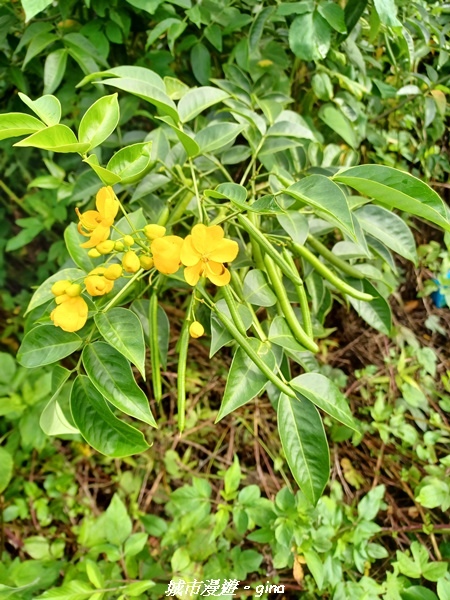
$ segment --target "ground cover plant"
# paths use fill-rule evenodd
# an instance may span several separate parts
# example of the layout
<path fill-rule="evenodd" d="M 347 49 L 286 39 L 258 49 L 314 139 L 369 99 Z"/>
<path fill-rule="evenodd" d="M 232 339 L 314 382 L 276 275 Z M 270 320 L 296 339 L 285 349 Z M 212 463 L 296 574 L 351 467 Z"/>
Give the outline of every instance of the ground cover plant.
<path fill-rule="evenodd" d="M 446 355 L 436 345 L 447 336 L 445 314 L 436 314 L 427 297 L 440 286 L 445 299 L 448 208 L 438 192 L 446 189 L 445 123 L 448 70 L 447 9 L 439 3 L 400 4 L 377 2 L 234 3 L 137 3 L 4 3 L 0 9 L 3 109 L 0 118 L 3 166 L 3 342 L 17 358 L 3 353 L 2 468 L 4 499 L 2 546 L 5 558 L 0 594 L 28 598 L 114 598 L 200 595 L 202 589 L 183 589 L 183 581 L 202 581 L 216 597 L 281 594 L 269 585 L 284 585 L 292 597 L 447 598 L 450 593 L 443 514 L 449 507 Z M 383 344 L 381 366 L 370 353 L 366 361 L 337 365 L 333 356 L 355 322 L 353 345 L 361 354 L 364 331 Z M 404 316 L 417 310 L 420 295 L 428 313 L 410 325 Z M 392 496 L 394 500 L 389 525 L 379 524 Z M 412 503 L 405 526 L 402 504 L 405 498 Z M 356 466 L 351 452 L 360 452 L 366 465 Z M 226 459 L 217 457 L 228 444 Z M 410 303 L 402 306 L 402 289 Z"/>

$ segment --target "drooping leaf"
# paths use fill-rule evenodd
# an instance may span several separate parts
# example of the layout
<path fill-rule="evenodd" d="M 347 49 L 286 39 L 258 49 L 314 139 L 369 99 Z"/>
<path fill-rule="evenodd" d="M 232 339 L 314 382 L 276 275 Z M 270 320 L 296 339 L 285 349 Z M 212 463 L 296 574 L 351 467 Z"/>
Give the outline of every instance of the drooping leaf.
<path fill-rule="evenodd" d="M 101 342 L 94 342 L 85 347 L 82 355 L 83 365 L 91 381 L 103 396 L 117 408 L 131 416 L 147 423 L 153 427 L 157 427 L 155 420 L 150 410 L 148 400 L 141 388 L 137 385 L 132 373 L 128 360 L 120 353 L 108 344 Z"/>
<path fill-rule="evenodd" d="M 301 490 L 309 501 L 313 504 L 317 503 L 324 489 L 329 477 L 330 462 L 328 446 L 322 420 L 314 405 L 304 397 L 292 398 L 282 393 L 279 399 L 277 415 L 278 415 L 278 429 L 282 445 L 290 470 Z"/>
<path fill-rule="evenodd" d="M 375 298 L 369 302 L 363 301 L 347 296 L 348 300 L 356 311 L 368 324 L 386 335 L 390 334 L 392 323 L 391 311 L 388 303 L 381 295 L 375 287 L 367 280 L 348 279 L 347 282 L 354 287 L 359 290 L 371 295 Z"/>
<path fill-rule="evenodd" d="M 142 452 L 149 448 L 142 433 L 133 427 L 116 418 L 111 411 L 103 397 L 90 381 L 87 376 L 79 375 L 73 384 L 70 401 L 72 414 L 76 425 L 87 442 L 98 451 L 105 455 L 120 458 Z"/>
<path fill-rule="evenodd" d="M 95 317 L 95 322 L 101 334 L 105 340 L 109 344 L 136 366 L 145 380 L 145 349 L 142 326 L 138 318 L 132 311 L 120 307 L 116 307 L 105 313 L 98 313 Z"/>
<path fill-rule="evenodd" d="M 55 96 L 49 95 L 45 95 L 34 101 L 25 94 L 19 92 L 19 96 L 24 103 L 48 126 L 58 125 L 61 117 L 61 105 L 59 101 Z"/>
<path fill-rule="evenodd" d="M 266 276 L 262 270 L 255 269 L 251 269 L 244 279 L 243 288 L 244 299 L 251 304 L 267 307 L 275 305 L 277 301 L 277 298 L 267 282 Z"/>
<path fill-rule="evenodd" d="M 45 128 L 44 123 L 32 116 L 20 113 L 8 113 L 0 115 L 0 141 L 8 138 L 31 134 Z"/>
<path fill-rule="evenodd" d="M 79 143 L 75 135 L 70 128 L 65 125 L 58 124 L 37 132 L 22 140 L 14 144 L 14 146 L 25 147 L 33 147 L 61 153 L 72 153 L 70 152 L 83 153 L 88 149 L 89 144 L 85 143 Z"/>
<path fill-rule="evenodd" d="M 43 324 L 35 327 L 25 335 L 17 355 L 18 362 L 23 366 L 30 368 L 51 364 L 68 356 L 80 348 L 82 344 L 82 340 L 76 333 L 66 332 L 52 324 Z"/>

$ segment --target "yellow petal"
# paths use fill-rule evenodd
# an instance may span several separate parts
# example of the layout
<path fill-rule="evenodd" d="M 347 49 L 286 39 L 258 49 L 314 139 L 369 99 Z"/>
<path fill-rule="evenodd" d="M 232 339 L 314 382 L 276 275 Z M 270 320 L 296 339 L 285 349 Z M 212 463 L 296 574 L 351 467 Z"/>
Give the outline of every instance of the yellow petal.
<path fill-rule="evenodd" d="M 198 283 L 200 277 L 203 273 L 205 263 L 200 261 L 195 265 L 184 268 L 184 276 L 186 281 L 189 285 L 194 286 Z"/>
<path fill-rule="evenodd" d="M 89 210 L 83 213 L 81 213 L 76 207 L 76 211 L 80 221 L 80 223 L 85 230 L 92 231 L 101 223 L 102 217 L 98 211 L 93 210 Z"/>
<path fill-rule="evenodd" d="M 208 253 L 208 259 L 214 261 L 222 263 L 227 262 L 231 262 L 236 258 L 239 251 L 239 247 L 236 241 L 226 239 L 222 239 L 214 250 Z"/>
<path fill-rule="evenodd" d="M 231 278 L 230 273 L 222 264 L 212 261 L 208 261 L 205 265 L 205 274 L 208 279 L 217 286 L 223 286 L 229 283 Z"/>
<path fill-rule="evenodd" d="M 102 242 L 108 239 L 110 232 L 110 227 L 106 227 L 102 225 L 98 225 L 92 232 L 88 241 L 80 245 L 81 247 L 86 248 L 93 248 Z"/>
<path fill-rule="evenodd" d="M 104 295 L 108 293 L 113 289 L 114 281 L 110 280 L 106 278 L 102 275 L 98 275 L 94 274 L 86 277 L 84 281 L 86 287 L 86 291 L 92 296 L 100 296 Z"/>
<path fill-rule="evenodd" d="M 76 296 L 78 297 L 70 298 L 55 308 L 51 313 L 50 317 L 54 324 L 65 331 L 70 332 L 78 331 L 80 329 L 85 325 L 88 315 L 88 307 L 86 301 L 80 296 Z"/>
<path fill-rule="evenodd" d="M 96 196 L 96 206 L 103 219 L 114 220 L 118 212 L 119 208 L 119 203 L 111 186 L 107 186 L 100 189 Z"/>
<path fill-rule="evenodd" d="M 172 274 L 176 272 L 180 265 L 180 253 L 183 242 L 182 238 L 175 236 L 167 236 L 155 239 L 151 245 L 151 251 L 153 255 L 155 269 L 164 274 Z"/>
<path fill-rule="evenodd" d="M 219 225 L 208 227 L 202 224 L 198 224 L 193 227 L 191 234 L 192 234 L 192 243 L 195 248 L 201 255 L 205 255 L 214 250 L 218 245 L 224 236 L 224 230 Z"/>
<path fill-rule="evenodd" d="M 193 243 L 193 235 L 188 235 L 185 239 L 181 248 L 180 258 L 183 265 L 188 266 L 192 266 L 196 264 L 203 256 L 194 248 Z"/>

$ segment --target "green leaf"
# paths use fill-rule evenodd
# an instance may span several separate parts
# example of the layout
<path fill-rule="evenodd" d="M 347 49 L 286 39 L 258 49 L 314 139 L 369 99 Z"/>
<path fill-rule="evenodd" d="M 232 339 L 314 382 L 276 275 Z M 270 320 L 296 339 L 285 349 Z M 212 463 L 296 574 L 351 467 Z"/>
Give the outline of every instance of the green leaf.
<path fill-rule="evenodd" d="M 265 274 L 262 270 L 254 269 L 249 271 L 244 280 L 243 287 L 243 294 L 246 301 L 257 306 L 269 307 L 275 305 L 277 301 L 277 299 L 274 293 L 268 283 Z"/>
<path fill-rule="evenodd" d="M 96 590 L 91 587 L 90 585 L 83 581 L 76 580 L 72 580 L 60 587 L 51 589 L 45 592 L 41 595 L 35 598 L 35 600 L 91 600 Z"/>
<path fill-rule="evenodd" d="M 200 130 L 195 136 L 195 140 L 199 146 L 200 150 L 204 154 L 217 151 L 223 148 L 231 142 L 235 140 L 239 133 L 245 129 L 245 126 L 234 123 L 219 122 L 221 123 L 214 123 Z"/>
<path fill-rule="evenodd" d="M 354 149 L 358 148 L 360 142 L 354 126 L 346 116 L 337 108 L 331 104 L 324 104 L 319 111 L 319 118 L 329 127 L 341 137 Z"/>
<path fill-rule="evenodd" d="M 317 11 L 305 13 L 297 16 L 292 23 L 289 30 L 289 45 L 294 54 L 300 59 L 306 61 L 320 60 L 326 57 L 330 48 L 331 35 L 331 31 L 327 22 Z"/>
<path fill-rule="evenodd" d="M 82 358 L 85 370 L 91 381 L 102 395 L 117 408 L 127 414 L 152 426 L 157 427 L 156 421 L 151 413 L 147 397 L 135 381 L 128 360 L 120 353 L 109 345 L 103 342 L 95 342 L 86 346 L 83 351 Z"/>
<path fill-rule="evenodd" d="M 157 88 L 164 93 L 166 93 L 166 87 L 162 78 L 155 72 L 143 67 L 128 65 L 117 66 L 106 71 L 91 73 L 85 77 L 83 79 L 76 87 L 81 87 L 90 82 L 101 77 L 115 77 L 133 79 L 147 83 Z"/>
<path fill-rule="evenodd" d="M 28 96 L 20 92 L 18 94 L 21 100 L 48 126 L 56 125 L 59 123 L 61 116 L 61 105 L 59 101 L 55 96 L 49 95 L 45 95 L 35 101 L 31 100 Z"/>
<path fill-rule="evenodd" d="M 107 165 L 107 170 L 119 176 L 122 184 L 128 184 L 135 183 L 141 180 L 151 167 L 152 163 L 151 152 L 152 142 L 144 142 L 131 145 L 121 149 L 112 156 Z"/>
<path fill-rule="evenodd" d="M 13 459 L 11 455 L 8 451 L 1 447 L 0 448 L 0 495 L 4 492 L 8 485 L 12 477 L 14 463 Z"/>
<path fill-rule="evenodd" d="M 437 591 L 439 598 L 439 600 L 450 600 L 450 581 L 447 579 L 441 578 L 437 583 Z"/>
<path fill-rule="evenodd" d="M 335 180 L 355 189 L 359 192 L 373 198 L 379 203 L 389 208 L 396 208 L 412 215 L 420 217 L 438 225 L 450 232 L 450 226 L 444 204 L 439 195 L 426 184 L 419 179 L 405 172 L 390 167 L 379 165 L 362 165 L 344 170 L 333 176 Z"/>
<path fill-rule="evenodd" d="M 207 85 L 211 77 L 211 56 L 209 50 L 201 41 L 193 46 L 190 53 L 190 64 L 195 78 L 201 85 Z"/>
<path fill-rule="evenodd" d="M 273 320 L 270 326 L 269 335 L 269 340 L 275 344 L 285 349 L 294 353 L 305 353 L 305 348 L 295 340 L 289 327 L 284 317 L 278 315 Z"/>
<path fill-rule="evenodd" d="M 402 24 L 397 17 L 397 8 L 395 0 L 374 0 L 374 5 L 379 17 L 381 22 L 385 25 L 392 27 L 396 27 L 401 28 Z"/>
<path fill-rule="evenodd" d="M 245 187 L 241 185 L 234 183 L 223 183 L 218 185 L 215 190 L 205 190 L 204 193 L 205 196 L 214 198 L 219 199 L 227 199 L 239 206 L 241 208 L 246 206 L 247 191 Z"/>
<path fill-rule="evenodd" d="M 111 186 L 117 183 L 121 182 L 121 177 L 101 166 L 99 164 L 98 158 L 96 154 L 92 154 L 82 161 L 86 163 L 90 166 L 100 179 L 103 184 Z"/>
<path fill-rule="evenodd" d="M 405 222 L 398 216 L 394 213 L 382 207 L 370 204 L 362 207 L 354 212 L 363 230 L 382 242 L 393 251 L 417 264 L 417 254 L 415 242 L 412 232 Z"/>
<path fill-rule="evenodd" d="M 405 590 L 401 592 L 401 596 L 402 600 L 439 600 L 435 593 L 428 589 L 422 586 L 410 586 Z"/>
<path fill-rule="evenodd" d="M 369 294 L 375 298 L 369 302 L 361 301 L 349 296 L 346 297 L 355 310 L 368 324 L 386 335 L 389 335 L 392 327 L 392 320 L 390 307 L 387 301 L 381 295 L 375 287 L 367 280 L 348 279 L 347 281 L 352 287 Z"/>
<path fill-rule="evenodd" d="M 331 416 L 351 429 L 358 431 L 358 428 L 350 410 L 346 397 L 341 393 L 339 389 L 330 379 L 319 373 L 305 373 L 291 380 L 290 385 L 298 392 L 319 408 Z"/>
<path fill-rule="evenodd" d="M 75 135 L 70 128 L 64 125 L 58 124 L 37 132 L 24 139 L 14 144 L 14 146 L 25 147 L 34 147 L 61 153 L 68 153 L 72 152 L 83 153 L 88 149 L 89 144 L 83 143 L 79 143 Z"/>
<path fill-rule="evenodd" d="M 26 334 L 23 340 L 17 355 L 17 359 L 20 364 L 25 367 L 30 368 L 38 367 L 56 362 L 68 356 L 80 348 L 82 344 L 82 340 L 76 333 L 66 332 L 52 324 L 39 325 Z"/>
<path fill-rule="evenodd" d="M 229 94 L 219 89 L 209 86 L 197 88 L 191 90 L 181 98 L 178 104 L 178 111 L 181 122 L 186 123 L 194 118 L 203 111 L 217 103 L 221 102 L 227 98 L 229 98 Z"/>
<path fill-rule="evenodd" d="M 33 295 L 27 308 L 25 315 L 39 306 L 54 299 L 55 297 L 51 290 L 52 285 L 57 281 L 66 279 L 72 281 L 78 280 L 86 275 L 84 272 L 76 268 L 67 268 L 69 269 L 64 269 L 52 275 L 40 285 Z"/>
<path fill-rule="evenodd" d="M 444 481 L 436 479 L 433 482 L 422 487 L 419 494 L 415 499 L 423 506 L 429 508 L 435 508 L 450 504 L 450 486 Z"/>
<path fill-rule="evenodd" d="M 58 49 L 48 54 L 45 61 L 44 70 L 44 94 L 52 94 L 59 86 L 63 78 L 66 68 L 68 54 L 66 49 Z"/>
<path fill-rule="evenodd" d="M 28 63 L 36 56 L 42 52 L 46 48 L 53 43 L 58 40 L 58 36 L 52 33 L 43 32 L 33 36 L 28 46 L 27 50 L 22 66 L 22 71 Z"/>
<path fill-rule="evenodd" d="M 80 433 L 67 420 L 58 402 L 58 397 L 71 374 L 69 370 L 59 365 L 54 368 L 52 375 L 52 396 L 43 411 L 40 418 L 40 425 L 45 434 L 50 436 L 54 435 L 71 434 L 75 434 Z"/>
<path fill-rule="evenodd" d="M 329 477 L 330 462 L 328 446 L 322 420 L 314 405 L 304 397 L 293 398 L 281 393 L 278 405 L 278 429 L 284 453 L 293 476 L 303 493 L 310 502 L 315 505 L 321 496 Z"/>
<path fill-rule="evenodd" d="M 105 532 L 108 542 L 116 546 L 121 546 L 132 533 L 132 521 L 123 502 L 117 493 L 115 493 L 108 507 L 105 512 Z"/>
<path fill-rule="evenodd" d="M 258 51 L 258 48 L 265 25 L 267 21 L 272 15 L 275 9 L 275 6 L 269 6 L 264 8 L 258 13 L 251 26 L 248 34 L 249 54 L 253 54 Z"/>
<path fill-rule="evenodd" d="M 119 121 L 120 113 L 117 94 L 103 97 L 99 99 L 91 105 L 82 118 L 79 127 L 79 138 L 80 142 L 89 144 L 88 151 L 98 146 L 110 136 L 116 128 Z"/>
<path fill-rule="evenodd" d="M 145 380 L 145 349 L 142 326 L 136 315 L 131 311 L 125 308 L 117 307 L 110 310 L 106 313 L 98 313 L 95 317 L 95 322 L 101 334 L 105 340 L 107 342 L 122 354 L 136 366 Z"/>
<path fill-rule="evenodd" d="M 302 202 L 315 208 L 318 214 L 344 231 L 356 242 L 356 238 L 352 217 L 348 204 L 347 198 L 340 188 L 333 181 L 322 175 L 311 175 L 290 186 L 284 192 Z"/>
<path fill-rule="evenodd" d="M 100 83 L 104 85 L 108 85 L 133 94 L 138 97 L 152 104 L 161 111 L 174 119 L 175 123 L 179 121 L 176 107 L 174 103 L 164 91 L 154 85 L 145 81 L 134 79 L 130 77 L 124 77 L 122 78 L 113 78 L 93 83 Z"/>
<path fill-rule="evenodd" d="M 331 1 L 330 1 L 319 4 L 318 11 L 331 27 L 340 33 L 347 34 L 347 29 L 345 21 L 345 15 L 343 9 L 337 4 Z"/>
<path fill-rule="evenodd" d="M 126 540 L 124 550 L 124 554 L 126 557 L 138 555 L 145 547 L 147 543 L 148 539 L 148 534 L 143 532 L 139 532 L 133 534 Z"/>
<path fill-rule="evenodd" d="M 367 0 L 348 0 L 345 6 L 344 11 L 345 21 L 347 32 L 346 36 L 341 36 L 341 40 L 348 36 L 354 28 L 358 22 L 365 9 L 367 4 Z"/>
<path fill-rule="evenodd" d="M 70 401 L 72 414 L 76 425 L 87 442 L 95 449 L 105 455 L 120 458 L 142 452 L 150 448 L 142 433 L 136 429 L 116 418 L 111 411 L 102 395 L 96 389 L 87 376 L 79 375 L 75 380 L 72 389 Z"/>
<path fill-rule="evenodd" d="M 277 219 L 282 228 L 286 231 L 293 241 L 303 246 L 309 233 L 309 225 L 306 216 L 296 211 L 289 211 L 277 215 Z"/>
<path fill-rule="evenodd" d="M 216 422 L 220 420 L 241 406 L 242 406 L 254 398 L 259 396 L 268 382 L 267 378 L 259 369 L 242 349 L 238 348 L 234 356 L 228 376 L 225 390 L 220 409 L 217 417 Z M 251 344 L 262 360 L 271 370 L 275 370 L 276 366 L 276 360 L 274 355 L 268 344 L 265 344 L 252 337 L 247 340 Z"/>
<path fill-rule="evenodd" d="M 35 15 L 44 10 L 51 4 L 51 0 L 22 0 L 22 5 L 25 12 L 25 18 L 26 22 L 30 21 Z"/>
<path fill-rule="evenodd" d="M 32 116 L 20 113 L 7 113 L 5 114 L 0 114 L 0 141 L 12 137 L 16 137 L 33 133 L 45 128 L 45 125 L 39 120 Z"/>
<path fill-rule="evenodd" d="M 199 145 L 195 139 L 190 135 L 182 130 L 174 124 L 172 120 L 168 117 L 158 117 L 158 119 L 164 122 L 171 127 L 171 128 L 175 133 L 182 144 L 186 152 L 189 157 L 193 157 L 197 155 L 200 151 Z"/>

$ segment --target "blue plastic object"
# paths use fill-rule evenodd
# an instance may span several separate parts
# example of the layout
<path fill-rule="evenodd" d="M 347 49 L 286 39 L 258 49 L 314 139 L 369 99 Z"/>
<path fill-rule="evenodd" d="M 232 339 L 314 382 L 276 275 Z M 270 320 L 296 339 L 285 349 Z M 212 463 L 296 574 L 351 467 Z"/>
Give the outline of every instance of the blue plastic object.
<path fill-rule="evenodd" d="M 437 290 L 431 294 L 431 298 L 433 302 L 437 308 L 442 308 L 447 306 L 447 304 L 445 296 L 445 292 L 450 291 L 450 285 L 443 285 L 436 279 L 432 279 L 438 286 L 438 290 Z M 446 278 L 450 280 L 450 269 L 447 273 Z"/>

